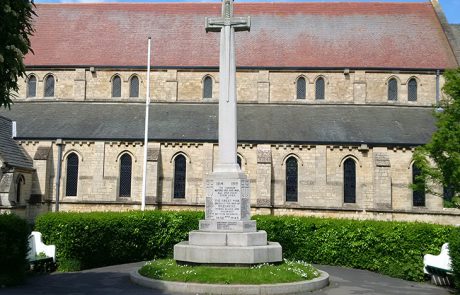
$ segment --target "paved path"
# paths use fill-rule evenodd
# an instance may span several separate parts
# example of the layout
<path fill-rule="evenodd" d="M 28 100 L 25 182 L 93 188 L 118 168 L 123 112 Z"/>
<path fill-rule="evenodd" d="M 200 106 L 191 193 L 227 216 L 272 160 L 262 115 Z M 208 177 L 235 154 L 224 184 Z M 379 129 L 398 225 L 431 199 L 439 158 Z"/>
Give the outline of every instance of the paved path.
<path fill-rule="evenodd" d="M 55 273 L 48 275 L 39 275 L 29 278 L 25 285 L 13 288 L 0 289 L 0 294 L 17 295 L 103 295 L 109 294 L 114 295 L 120 294 L 127 295 L 171 295 L 139 286 L 130 282 L 129 277 L 129 272 L 134 269 L 139 268 L 143 263 L 136 263 L 113 266 L 71 273 Z M 448 290 L 427 284 L 410 282 L 385 276 L 367 271 L 328 266 L 317 266 L 318 268 L 327 272 L 330 274 L 330 286 L 321 290 L 316 291 L 308 294 L 323 295 L 353 295 L 360 294 L 391 295 L 411 294 L 418 295 L 444 295 L 451 294 Z"/>

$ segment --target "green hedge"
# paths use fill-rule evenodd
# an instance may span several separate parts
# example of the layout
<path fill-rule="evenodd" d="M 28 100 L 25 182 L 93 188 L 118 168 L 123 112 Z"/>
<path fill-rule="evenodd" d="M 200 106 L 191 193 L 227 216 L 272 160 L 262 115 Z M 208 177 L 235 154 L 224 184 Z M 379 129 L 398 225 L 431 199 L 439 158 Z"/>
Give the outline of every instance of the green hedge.
<path fill-rule="evenodd" d="M 42 233 L 45 243 L 56 245 L 59 269 L 63 271 L 69 271 L 157 258 L 171 256 L 173 245 L 187 238 L 189 231 L 198 228 L 198 220 L 204 216 L 201 212 L 169 212 L 155 211 L 139 212 L 133 211 L 131 212 L 57 213 L 48 213 L 37 218 L 35 228 Z"/>
<path fill-rule="evenodd" d="M 27 264 L 26 256 L 28 251 L 28 237 L 30 233 L 28 225 L 25 220 L 13 214 L 0 214 L 0 286 L 7 286 L 19 284 L 24 280 Z"/>
<path fill-rule="evenodd" d="M 442 244 L 446 242 L 454 227 L 421 223 L 369 221 L 283 216 L 255 216 L 258 228 L 268 231 L 269 240 L 281 242 L 284 258 L 299 259 L 314 263 L 344 266 L 370 270 L 405 279 L 419 281 L 423 280 L 423 255 L 428 253 L 437 254 Z M 36 230 L 41 231 L 47 243 L 55 244 L 61 270 L 71 270 L 164 257 L 172 257 L 173 244 L 186 239 L 189 231 L 198 228 L 198 220 L 204 217 L 200 212 L 181 212 L 147 211 L 148 212 L 108 213 L 49 213 L 38 218 L 36 222 Z"/>
<path fill-rule="evenodd" d="M 279 241 L 283 248 L 283 255 L 292 259 L 300 259 L 319 264 L 336 265 L 369 270 L 408 280 L 422 281 L 424 277 L 423 272 L 423 255 L 428 253 L 438 254 L 441 246 L 449 237 L 454 227 L 422 223 L 371 221 L 365 221 L 338 219 L 305 218 L 284 216 L 280 217 L 272 216 L 255 216 L 258 228 L 267 231 L 269 240 Z"/>
<path fill-rule="evenodd" d="M 454 275 L 454 281 L 459 294 L 460 294 L 460 228 L 456 228 L 451 235 L 449 242 L 449 254 L 451 258 Z"/>

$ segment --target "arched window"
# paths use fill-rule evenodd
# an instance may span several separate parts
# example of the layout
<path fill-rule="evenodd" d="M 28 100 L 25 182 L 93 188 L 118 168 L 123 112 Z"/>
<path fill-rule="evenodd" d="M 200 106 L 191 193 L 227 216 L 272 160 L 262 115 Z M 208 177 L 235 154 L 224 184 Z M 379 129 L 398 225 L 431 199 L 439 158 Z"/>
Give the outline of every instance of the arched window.
<path fill-rule="evenodd" d="M 79 161 L 78 157 L 76 153 L 70 153 L 67 158 L 67 163 L 66 184 L 66 196 L 77 196 L 78 178 Z"/>
<path fill-rule="evenodd" d="M 242 160 L 241 156 L 237 155 L 237 163 L 239 166 L 241 170 L 242 164 Z"/>
<path fill-rule="evenodd" d="M 179 155 L 175 157 L 174 162 L 174 190 L 173 197 L 176 198 L 185 198 L 185 194 L 186 174 L 186 159 L 184 155 Z"/>
<path fill-rule="evenodd" d="M 54 97 L 55 87 L 55 80 L 53 75 L 48 75 L 45 80 L 45 89 L 44 96 L 47 97 Z"/>
<path fill-rule="evenodd" d="M 417 82 L 415 78 L 413 78 L 409 80 L 408 85 L 408 101 L 417 101 Z"/>
<path fill-rule="evenodd" d="M 417 178 L 421 173 L 421 172 L 420 168 L 415 165 L 415 162 L 412 166 L 412 183 L 415 184 L 420 187 L 420 190 L 413 190 L 413 206 L 417 207 L 421 207 L 425 206 L 425 183 L 421 180 L 417 179 Z"/>
<path fill-rule="evenodd" d="M 315 99 L 318 100 L 324 100 L 325 98 L 325 83 L 324 78 L 321 77 L 316 80 L 315 89 Z"/>
<path fill-rule="evenodd" d="M 297 202 L 298 200 L 298 165 L 297 160 L 294 156 L 290 157 L 286 160 L 286 201 L 291 202 Z"/>
<path fill-rule="evenodd" d="M 391 101 L 396 101 L 398 97 L 398 90 L 397 81 L 395 78 L 391 78 L 388 82 L 388 100 Z"/>
<path fill-rule="evenodd" d="M 26 96 L 29 97 L 36 97 L 36 93 L 37 79 L 34 75 L 32 75 L 28 78 L 27 83 L 27 91 Z"/>
<path fill-rule="evenodd" d="M 130 197 L 131 195 L 131 187 L 132 165 L 132 159 L 130 155 L 126 153 L 120 157 L 120 174 L 119 195 L 121 197 Z"/>
<path fill-rule="evenodd" d="M 112 97 L 121 97 L 121 78 L 117 75 L 113 77 L 112 82 Z"/>
<path fill-rule="evenodd" d="M 355 203 L 356 201 L 356 165 L 354 160 L 350 158 L 349 158 L 344 162 L 343 166 L 344 172 L 344 203 Z"/>
<path fill-rule="evenodd" d="M 25 179 L 23 175 L 21 174 L 17 177 L 16 184 L 16 203 L 19 204 L 21 200 L 22 188 L 25 183 Z"/>
<path fill-rule="evenodd" d="M 203 98 L 212 98 L 212 84 L 213 82 L 211 77 L 207 76 L 206 76 L 203 82 Z"/>
<path fill-rule="evenodd" d="M 136 76 L 132 76 L 132 78 L 130 80 L 130 97 L 139 97 L 139 78 Z"/>
<path fill-rule="evenodd" d="M 304 77 L 301 77 L 297 79 L 296 87 L 297 89 L 297 99 L 305 99 L 306 97 L 306 81 Z"/>

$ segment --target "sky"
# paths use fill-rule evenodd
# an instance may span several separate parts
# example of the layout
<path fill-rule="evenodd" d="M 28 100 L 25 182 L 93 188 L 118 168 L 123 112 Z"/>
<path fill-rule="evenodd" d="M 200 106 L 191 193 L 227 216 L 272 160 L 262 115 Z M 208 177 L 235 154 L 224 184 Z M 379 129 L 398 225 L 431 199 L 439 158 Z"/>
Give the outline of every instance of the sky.
<path fill-rule="evenodd" d="M 35 0 L 35 3 L 82 3 L 105 2 L 220 2 L 220 0 Z M 439 0 L 440 3 L 447 18 L 449 23 L 453 23 L 460 24 L 460 0 Z M 350 1 L 344 0 L 277 0 L 273 1 L 269 0 L 236 0 L 236 2 L 417 2 L 430 1 L 428 0 L 354 0 Z"/>

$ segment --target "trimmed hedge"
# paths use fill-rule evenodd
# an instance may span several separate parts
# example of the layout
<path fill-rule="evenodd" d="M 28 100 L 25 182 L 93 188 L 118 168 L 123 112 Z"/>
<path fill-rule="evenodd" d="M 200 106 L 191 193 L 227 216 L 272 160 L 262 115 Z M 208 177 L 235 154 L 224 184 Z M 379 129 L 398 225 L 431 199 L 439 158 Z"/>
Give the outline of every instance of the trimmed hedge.
<path fill-rule="evenodd" d="M 330 219 L 277 216 L 255 216 L 258 228 L 267 231 L 269 240 L 279 241 L 283 248 L 283 255 L 292 259 L 301 259 L 312 263 L 344 266 L 354 268 L 371 270 L 394 277 L 421 282 L 424 278 L 423 267 L 423 255 L 429 253 L 437 255 L 442 244 L 446 242 L 454 227 L 423 223 L 372 221 L 364 221 L 341 219 Z"/>
<path fill-rule="evenodd" d="M 419 223 L 372 221 L 365 221 L 284 216 L 255 216 L 259 229 L 267 231 L 269 240 L 281 242 L 284 258 L 305 260 L 312 263 L 337 265 L 370 270 L 405 279 L 419 281 L 423 280 L 423 255 L 428 253 L 437 254 L 442 244 L 446 242 L 454 228 L 447 226 Z M 60 270 L 74 270 L 172 256 L 174 244 L 187 239 L 188 232 L 198 228 L 198 220 L 204 217 L 202 212 L 183 212 L 145 211 L 147 212 L 107 213 L 49 213 L 38 218 L 36 222 L 36 230 L 41 231 L 46 242 L 56 245 Z"/>
<path fill-rule="evenodd" d="M 59 271 L 70 271 L 131 262 L 171 256 L 173 245 L 188 238 L 188 232 L 198 227 L 198 220 L 204 217 L 202 212 L 173 212 L 151 211 L 143 212 L 134 211 L 130 212 L 113 212 L 73 213 L 48 213 L 37 218 L 35 228 L 43 234 L 45 244 L 56 244 Z"/>
<path fill-rule="evenodd" d="M 455 285 L 459 294 L 460 294 L 460 228 L 455 228 L 452 233 L 449 242 L 449 254 L 451 258 L 452 261 L 453 273 Z"/>
<path fill-rule="evenodd" d="M 19 284 L 24 281 L 27 264 L 26 256 L 28 251 L 28 237 L 30 233 L 28 225 L 25 220 L 22 219 L 16 215 L 12 214 L 0 214 L 0 286 L 9 286 Z"/>

